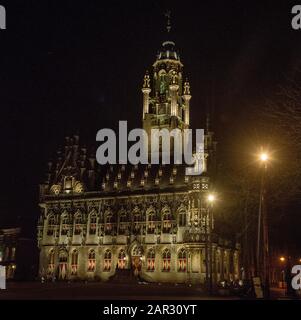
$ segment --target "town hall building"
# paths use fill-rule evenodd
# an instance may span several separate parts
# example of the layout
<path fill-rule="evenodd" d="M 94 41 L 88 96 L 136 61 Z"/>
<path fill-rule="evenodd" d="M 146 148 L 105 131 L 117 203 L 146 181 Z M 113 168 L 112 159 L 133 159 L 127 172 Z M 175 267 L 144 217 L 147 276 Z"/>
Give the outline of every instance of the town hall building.
<path fill-rule="evenodd" d="M 40 216 L 37 229 L 38 244 L 40 252 L 39 275 L 47 279 L 108 281 L 118 270 L 128 269 L 137 277 L 149 282 L 194 283 L 203 284 L 211 278 L 214 283 L 224 280 L 232 281 L 240 277 L 240 246 L 224 238 L 215 231 L 214 205 L 208 197 L 212 191 L 213 171 L 209 166 L 214 166 L 216 145 L 213 133 L 208 126 L 205 131 L 205 153 L 203 157 L 204 172 L 200 175 L 185 175 L 186 166 L 178 164 L 98 165 L 94 152 L 82 146 L 78 136 L 66 137 L 63 150 L 58 151 L 56 160 L 48 163 L 47 178 L 40 186 Z M 189 82 L 183 73 L 183 64 L 173 41 L 168 40 L 163 42 L 150 73 L 145 74 L 142 85 L 142 127 L 149 133 L 152 128 L 172 130 L 176 128 L 183 130 L 190 127 L 190 101 L 192 96 Z"/>

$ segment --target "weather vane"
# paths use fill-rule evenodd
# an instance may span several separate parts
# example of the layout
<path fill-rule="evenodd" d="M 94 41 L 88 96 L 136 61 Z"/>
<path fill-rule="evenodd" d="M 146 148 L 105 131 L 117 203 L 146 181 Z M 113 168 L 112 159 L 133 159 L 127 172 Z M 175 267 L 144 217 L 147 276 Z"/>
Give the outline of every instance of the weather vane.
<path fill-rule="evenodd" d="M 171 28 L 171 11 L 169 10 L 165 13 L 165 17 L 167 18 L 167 23 L 166 28 L 168 33 L 170 32 Z"/>

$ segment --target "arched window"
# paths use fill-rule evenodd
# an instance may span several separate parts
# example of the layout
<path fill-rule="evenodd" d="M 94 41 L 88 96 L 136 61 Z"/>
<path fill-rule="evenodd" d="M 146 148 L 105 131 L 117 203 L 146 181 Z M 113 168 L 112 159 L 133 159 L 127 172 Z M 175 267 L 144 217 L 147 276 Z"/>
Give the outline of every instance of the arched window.
<path fill-rule="evenodd" d="M 137 210 L 134 210 L 133 215 L 133 225 L 134 233 L 136 234 L 140 232 L 141 224 L 141 213 L 139 209 L 135 209 Z"/>
<path fill-rule="evenodd" d="M 105 230 L 106 234 L 111 234 L 113 230 L 113 214 L 110 212 L 106 214 L 106 219 L 105 223 L 106 221 Z"/>
<path fill-rule="evenodd" d="M 48 218 L 47 234 L 49 236 L 53 235 L 54 234 L 55 224 L 55 219 L 54 215 L 50 215 Z"/>
<path fill-rule="evenodd" d="M 90 226 L 89 230 L 89 234 L 94 235 L 96 234 L 97 221 L 97 217 L 96 213 L 91 213 L 89 219 Z"/>
<path fill-rule="evenodd" d="M 172 221 L 171 221 L 172 219 L 170 210 L 168 209 L 163 212 L 162 219 L 163 228 L 162 229 L 163 233 L 170 233 L 172 225 Z"/>
<path fill-rule="evenodd" d="M 127 221 L 127 217 L 126 212 L 122 211 L 120 214 L 119 219 L 119 228 L 118 232 L 120 235 L 124 235 L 126 232 L 127 224 L 126 226 Z"/>
<path fill-rule="evenodd" d="M 153 250 L 152 248 L 148 250 L 147 255 L 147 271 L 151 272 L 155 271 L 155 253 L 154 248 Z"/>
<path fill-rule="evenodd" d="M 75 225 L 74 234 L 76 235 L 80 235 L 82 231 L 82 226 L 83 220 L 82 215 L 79 211 L 77 214 L 76 212 L 75 219 Z"/>
<path fill-rule="evenodd" d="M 62 214 L 61 221 L 61 235 L 67 235 L 69 227 L 68 226 L 69 222 L 68 220 L 68 216 L 69 215 L 65 214 L 63 216 Z"/>
<path fill-rule="evenodd" d="M 95 252 L 92 248 L 90 251 L 89 249 L 88 258 L 88 270 L 89 272 L 93 272 L 95 271 L 96 263 Z"/>
<path fill-rule="evenodd" d="M 104 254 L 104 271 L 109 271 L 111 270 L 112 258 L 112 254 L 110 250 L 108 249 L 107 249 Z"/>
<path fill-rule="evenodd" d="M 66 251 L 62 250 L 59 254 L 59 278 L 61 279 L 65 279 L 67 275 L 67 266 L 68 256 Z"/>
<path fill-rule="evenodd" d="M 47 273 L 48 275 L 52 275 L 54 271 L 55 267 L 55 260 L 54 251 L 55 250 L 51 249 L 48 254 L 48 269 Z"/>
<path fill-rule="evenodd" d="M 123 269 L 125 268 L 126 258 L 126 254 L 124 250 L 122 248 L 119 252 L 118 259 L 118 269 Z"/>
<path fill-rule="evenodd" d="M 154 234 L 156 225 L 155 224 L 156 216 L 155 211 L 152 210 L 148 212 L 147 217 L 147 232 L 150 234 Z"/>
<path fill-rule="evenodd" d="M 77 250 L 73 250 L 71 256 L 71 275 L 77 275 L 78 265 L 78 252 Z"/>
<path fill-rule="evenodd" d="M 186 250 L 183 248 L 179 250 L 178 255 L 178 271 L 181 272 L 186 272 L 187 260 Z"/>
<path fill-rule="evenodd" d="M 179 226 L 182 227 L 186 226 L 186 211 L 183 209 L 182 208 L 179 212 Z"/>
<path fill-rule="evenodd" d="M 169 272 L 170 270 L 171 254 L 170 250 L 166 248 L 166 250 L 165 248 L 162 254 L 162 271 Z"/>

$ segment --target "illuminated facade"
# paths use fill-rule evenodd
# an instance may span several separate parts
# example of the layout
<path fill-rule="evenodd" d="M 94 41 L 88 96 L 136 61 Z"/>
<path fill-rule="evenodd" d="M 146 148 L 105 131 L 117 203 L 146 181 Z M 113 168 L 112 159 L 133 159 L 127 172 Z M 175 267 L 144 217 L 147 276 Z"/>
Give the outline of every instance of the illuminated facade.
<path fill-rule="evenodd" d="M 239 278 L 239 246 L 222 238 L 213 231 L 212 236 L 208 235 L 210 205 L 207 200 L 210 188 L 209 170 L 210 160 L 215 156 L 215 145 L 212 132 L 207 128 L 205 136 L 205 155 L 204 160 L 206 171 L 200 176 L 185 176 L 185 165 L 98 165 L 95 159 L 95 152 L 91 152 L 86 148 L 80 146 L 79 137 L 66 138 L 64 149 L 58 152 L 56 161 L 48 163 L 47 179 L 40 187 L 40 203 L 41 213 L 38 226 L 38 244 L 40 251 L 40 275 L 46 278 L 69 279 L 108 280 L 119 269 L 132 269 L 133 273 L 149 282 L 204 283 L 211 273 L 214 281 L 231 280 Z M 183 65 L 172 41 L 164 41 L 158 54 L 151 74 L 145 73 L 142 89 L 143 99 L 143 127 L 148 133 L 151 128 L 183 129 L 189 128 L 190 102 L 191 97 L 189 81 L 183 78 Z M 208 249 L 211 242 L 212 251 Z"/>

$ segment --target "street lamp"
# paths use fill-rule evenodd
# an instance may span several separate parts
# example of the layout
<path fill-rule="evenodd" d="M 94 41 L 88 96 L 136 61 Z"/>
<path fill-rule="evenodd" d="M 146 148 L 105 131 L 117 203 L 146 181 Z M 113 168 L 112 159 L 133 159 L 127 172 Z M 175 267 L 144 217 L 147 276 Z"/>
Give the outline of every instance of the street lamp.
<path fill-rule="evenodd" d="M 269 246 L 268 229 L 268 225 L 266 205 L 266 181 L 267 165 L 270 158 L 267 152 L 262 151 L 259 155 L 259 159 L 263 166 L 262 174 L 261 177 L 260 198 L 259 206 L 258 223 L 257 249 L 257 271 L 259 274 L 260 266 L 260 247 L 261 225 L 262 223 L 263 243 L 263 273 L 264 289 L 265 298 L 269 298 L 270 291 L 269 288 L 269 276 L 270 272 L 269 257 Z"/>
<path fill-rule="evenodd" d="M 209 285 L 209 289 L 210 293 L 212 293 L 213 285 L 213 278 L 212 280 L 213 274 L 213 259 L 212 240 L 213 220 L 213 204 L 216 199 L 214 194 L 209 194 L 207 198 L 208 203 L 209 227 L 209 232 L 208 236 L 209 240 L 209 254 L 210 268 L 209 268 L 210 272 Z M 207 245 L 206 248 L 206 256 L 207 254 L 206 261 L 207 261 L 206 268 L 207 282 L 208 280 L 208 265 L 209 267 L 208 261 L 208 254 Z M 206 238 L 206 244 L 207 242 L 207 236 Z"/>
<path fill-rule="evenodd" d="M 279 258 L 280 262 L 285 262 L 285 257 L 282 256 Z"/>

